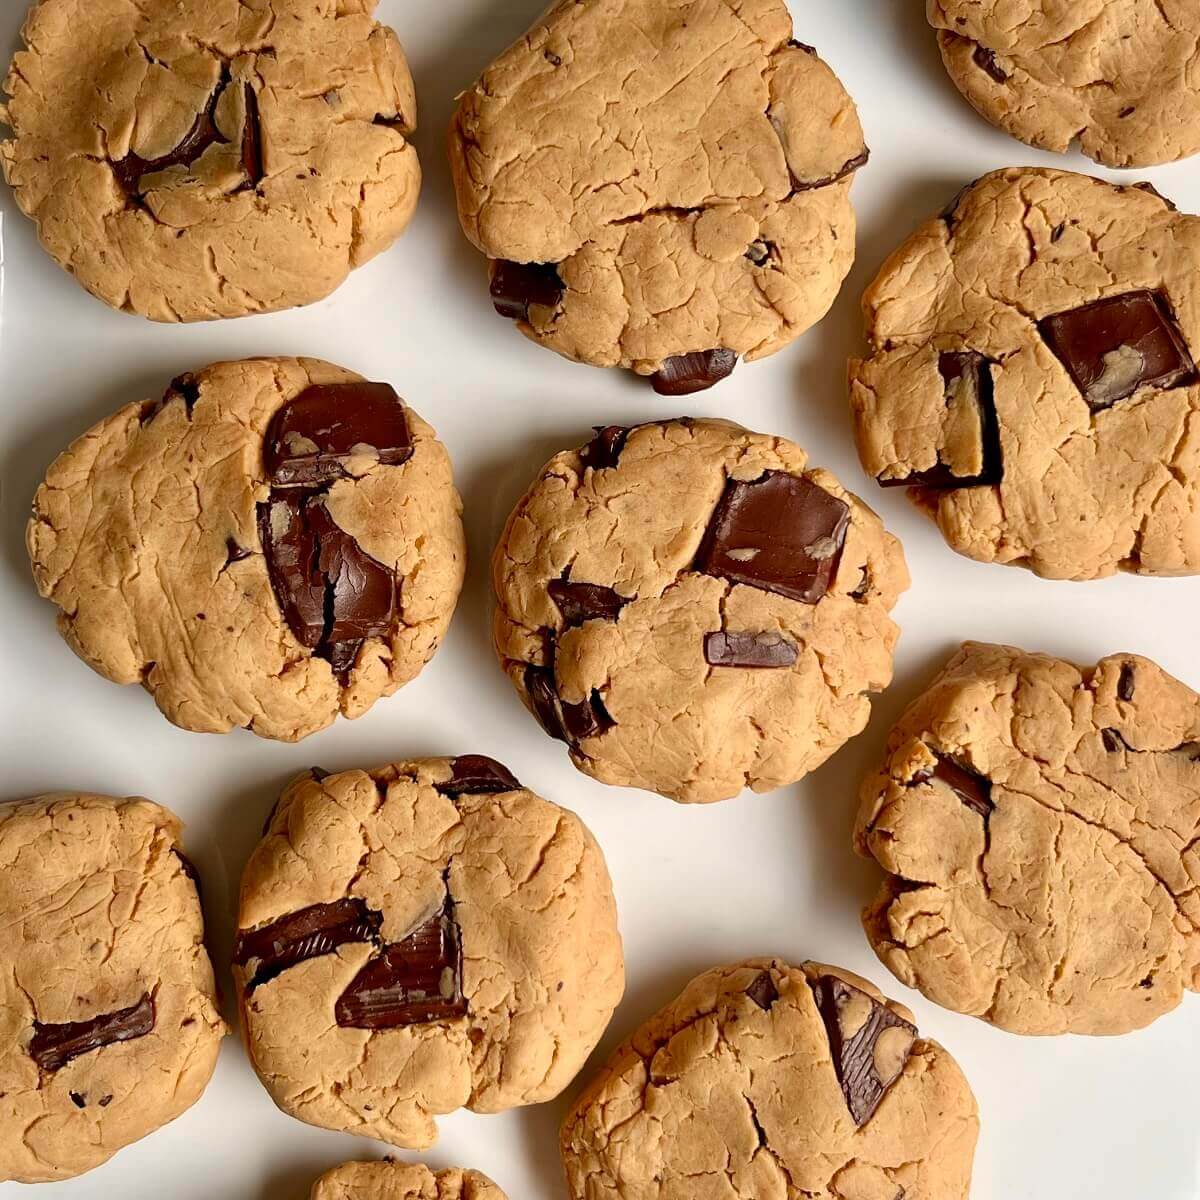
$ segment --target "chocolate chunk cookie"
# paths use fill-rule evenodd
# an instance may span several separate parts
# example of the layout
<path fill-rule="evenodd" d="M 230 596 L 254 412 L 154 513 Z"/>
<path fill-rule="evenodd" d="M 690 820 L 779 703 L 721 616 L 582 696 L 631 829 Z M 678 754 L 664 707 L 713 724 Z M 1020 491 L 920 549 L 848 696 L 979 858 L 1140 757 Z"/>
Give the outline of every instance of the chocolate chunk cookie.
<path fill-rule="evenodd" d="M 181 1114 L 198 1100 L 213 1072 L 225 1027 L 219 1013 L 193 869 L 180 848 L 180 823 L 172 813 L 144 799 L 119 799 L 83 794 L 60 794 L 0 807 L 0 1045 L 0 1181 L 47 1182 L 79 1176 Z"/>
<path fill-rule="evenodd" d="M 650 377 L 657 392 L 676 396 L 708 388 L 731 374 L 739 357 L 758 359 L 783 348 L 827 313 L 853 261 L 855 225 L 849 197 L 853 173 L 868 160 L 857 110 L 838 79 L 812 48 L 791 39 L 792 25 L 784 0 L 726 3 L 647 0 L 560 0 L 462 96 L 449 140 L 462 229 L 490 261 L 492 301 L 527 337 L 572 359 L 596 366 L 627 368 Z"/>
<path fill-rule="evenodd" d="M 312 359 L 261 359 L 217 364 L 174 380 L 160 400 L 129 404 L 79 438 L 51 467 L 35 499 L 27 542 L 38 589 L 59 606 L 61 634 L 86 663 L 115 683 L 142 683 L 169 720 L 189 730 L 220 733 L 241 725 L 264 737 L 296 741 L 344 715 L 353 718 L 415 677 L 436 651 L 462 588 L 465 552 L 459 502 L 446 453 L 431 429 L 386 384 L 370 383 L 341 368 Z"/>
<path fill-rule="evenodd" d="M 864 297 L 870 357 L 850 363 L 851 398 L 863 466 L 884 486 L 907 486 L 914 502 L 935 520 L 951 547 L 977 560 L 1024 566 L 1049 578 L 1089 579 L 1126 571 L 1163 576 L 1200 573 L 1200 452 L 1191 431 L 1200 413 L 1200 382 L 1195 365 L 1200 346 L 1200 219 L 1176 212 L 1158 193 L 1058 171 L 1013 169 L 990 174 L 967 189 L 945 213 L 927 222 L 892 256 Z"/>
<path fill-rule="evenodd" d="M 978 1128 L 975 1100 L 957 1064 L 940 1045 L 920 1038 L 911 1013 L 853 974 L 812 962 L 795 968 L 775 958 L 713 970 L 693 980 L 679 997 L 635 1033 L 582 1095 L 562 1126 L 562 1150 L 572 1200 L 618 1195 L 624 1200 L 659 1200 L 666 1197 L 809 1197 L 824 1200 L 966 1200 Z"/>
<path fill-rule="evenodd" d="M 577 817 L 524 789 L 506 768 L 481 755 L 393 764 L 375 771 L 311 772 L 288 786 L 243 877 L 235 966 L 245 1037 L 255 1069 L 280 1109 L 308 1123 L 422 1150 L 436 1140 L 435 1117 L 463 1107 L 489 1113 L 551 1099 L 569 1084 L 601 1036 L 624 989 L 623 959 L 611 886 L 600 848 Z"/>
<path fill-rule="evenodd" d="M 346 1163 L 326 1173 L 314 1185 L 310 1200 L 507 1200 L 503 1192 L 485 1176 L 475 1171 L 453 1169 L 434 1172 L 423 1165 L 386 1161 Z"/>
<path fill-rule="evenodd" d="M 37 222 L 41 242 L 57 262 L 97 297 L 114 307 L 161 321 L 191 321 L 277 310 L 321 300 L 404 231 L 415 208 L 421 178 L 416 153 L 408 141 L 417 117 L 412 79 L 395 33 L 371 19 L 376 0 L 338 4 L 285 0 L 249 4 L 180 3 L 175 0 L 36 0 L 25 22 L 24 44 L 9 68 L 0 119 L 12 132 L 0 144 L 0 164 L 22 210 Z"/>
<path fill-rule="evenodd" d="M 868 935 L 880 957 L 899 978 L 937 1002 L 1022 1034 L 1116 1034 L 1142 1027 L 1178 1005 L 1185 989 L 1200 991 L 1200 697 L 1146 659 L 1118 654 L 1085 671 L 1055 658 L 970 642 L 957 653 L 891 732 L 885 764 L 864 783 L 855 844 L 889 873 L 878 898 L 863 916 Z"/>
<path fill-rule="evenodd" d="M 746 786 L 764 792 L 802 778 L 865 726 L 870 710 L 869 694 L 889 684 L 897 630 L 888 614 L 909 581 L 901 549 L 870 510 L 824 470 L 810 468 L 800 446 L 720 421 L 683 419 L 630 428 L 605 427 L 582 449 L 563 452 L 549 462 L 511 515 L 494 557 L 495 643 L 500 660 L 523 700 L 550 735 L 566 742 L 576 767 L 606 783 L 645 788 L 686 803 L 732 798 Z"/>
<path fill-rule="evenodd" d="M 1200 151 L 1200 86 L 1194 69 L 1200 41 L 1200 12 L 1193 0 L 1031 0 L 1015 5 L 1003 0 L 929 0 L 928 11 L 948 71 L 960 91 L 985 118 L 1021 140 L 1049 150 L 1066 151 L 1075 140 L 1086 155 L 1111 167 L 1143 166 L 1177 160 Z"/>

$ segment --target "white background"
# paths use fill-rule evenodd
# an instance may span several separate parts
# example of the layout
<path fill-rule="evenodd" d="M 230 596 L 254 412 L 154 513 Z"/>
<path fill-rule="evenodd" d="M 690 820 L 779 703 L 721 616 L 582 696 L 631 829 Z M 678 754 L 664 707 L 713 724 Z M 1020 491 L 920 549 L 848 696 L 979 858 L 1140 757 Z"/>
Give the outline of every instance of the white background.
<path fill-rule="evenodd" d="M 652 794 L 606 788 L 579 775 L 524 711 L 490 652 L 487 559 L 507 512 L 549 454 L 584 440 L 591 424 L 637 422 L 681 411 L 630 376 L 578 367 L 526 342 L 490 310 L 482 261 L 459 233 L 443 145 L 455 95 L 542 10 L 544 0 L 383 0 L 379 15 L 399 31 L 417 81 L 426 187 L 408 235 L 323 303 L 302 311 L 202 326 L 160 327 L 106 309 L 50 263 L 4 188 L 5 273 L 0 370 L 0 800 L 64 788 L 149 796 L 177 810 L 187 823 L 187 846 L 201 873 L 218 968 L 224 978 L 239 874 L 281 783 L 313 762 L 335 771 L 410 756 L 483 752 L 505 761 L 528 786 L 582 814 L 607 852 L 620 906 L 629 973 L 628 994 L 591 1066 L 698 971 L 759 953 L 825 960 L 862 972 L 915 1009 L 922 1031 L 949 1046 L 973 1084 L 983 1116 L 973 1198 L 1194 1200 L 1200 1193 L 1196 1077 L 1200 1054 L 1200 996 L 1145 1031 L 1116 1039 L 1023 1039 L 941 1010 L 897 984 L 871 954 L 857 917 L 878 876 L 848 849 L 857 785 L 895 718 L 962 638 L 1005 641 L 1090 663 L 1110 651 L 1139 651 L 1196 686 L 1200 579 L 1050 584 L 1018 570 L 974 564 L 953 554 L 897 490 L 883 493 L 864 478 L 852 445 L 844 382 L 845 359 L 860 347 L 859 297 L 885 256 L 923 219 L 984 171 L 1015 163 L 1095 167 L 1028 149 L 980 121 L 947 81 L 917 0 L 794 0 L 797 38 L 816 44 L 858 100 L 873 156 L 853 190 L 860 221 L 858 263 L 829 318 L 788 350 L 685 404 L 691 414 L 722 416 L 795 439 L 876 507 L 903 541 L 915 582 L 895 613 L 902 628 L 894 688 L 878 700 L 869 730 L 800 785 L 707 808 L 682 808 Z M 238 734 L 205 737 L 172 728 L 139 688 L 116 688 L 81 665 L 54 632 L 54 609 L 35 595 L 22 541 L 30 499 L 46 466 L 68 442 L 123 402 L 160 394 L 171 376 L 218 359 L 260 354 L 316 354 L 395 385 L 449 445 L 464 503 L 472 559 L 465 592 L 446 646 L 417 682 L 355 723 L 343 722 L 295 747 Z M 303 1200 L 318 1173 L 344 1159 L 383 1155 L 386 1146 L 312 1129 L 276 1111 L 231 1037 L 208 1092 L 188 1114 L 78 1181 L 41 1187 L 43 1200 L 120 1197 L 124 1200 Z M 440 1120 L 442 1137 L 427 1162 L 484 1169 L 516 1200 L 563 1197 L 555 1133 L 572 1091 L 555 1103 L 492 1117 L 462 1113 Z M 1139 173 L 1189 211 L 1200 211 L 1200 159 Z M 14 45 L 26 0 L 0 0 L 0 58 Z"/>

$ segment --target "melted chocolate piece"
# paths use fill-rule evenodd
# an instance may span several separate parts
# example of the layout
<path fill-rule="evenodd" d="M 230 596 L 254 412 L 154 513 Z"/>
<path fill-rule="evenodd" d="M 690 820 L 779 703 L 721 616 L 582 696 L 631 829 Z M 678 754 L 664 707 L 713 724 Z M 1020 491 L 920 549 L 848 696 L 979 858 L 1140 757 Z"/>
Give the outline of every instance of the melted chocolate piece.
<path fill-rule="evenodd" d="M 825 595 L 837 572 L 850 519 L 849 506 L 803 476 L 770 470 L 756 480 L 745 482 L 730 480 L 710 522 L 694 567 L 697 571 L 785 596 L 806 604 L 815 604 Z"/>
<path fill-rule="evenodd" d="M 655 393 L 666 396 L 680 396 L 693 394 L 707 389 L 731 375 L 737 363 L 738 357 L 734 350 L 714 349 L 709 351 L 689 353 L 668 358 L 650 378 Z"/>
<path fill-rule="evenodd" d="M 799 192 L 814 190 L 832 185 L 852 174 L 868 163 L 870 156 L 869 148 L 864 146 L 863 151 L 846 161 L 834 174 L 814 180 L 804 181 L 792 176 L 793 192 Z"/>
<path fill-rule="evenodd" d="M 1093 412 L 1101 411 L 1133 395 L 1143 387 L 1166 389 L 1193 384 L 1197 378 L 1193 359 L 1164 294 L 1143 290 L 1110 297 L 1042 319 L 1038 324 L 1039 331 L 1053 353 L 1059 358 Z"/>
<path fill-rule="evenodd" d="M 912 780 L 913 784 L 918 784 L 938 780 L 948 785 L 963 804 L 987 820 L 994 808 L 991 796 L 992 783 L 989 779 L 962 766 L 950 758 L 934 752 L 937 759 L 936 765 L 933 769 L 919 772 Z"/>
<path fill-rule="evenodd" d="M 289 968 L 311 959 L 332 953 L 343 944 L 377 942 L 382 919 L 380 912 L 369 909 L 362 899 L 346 898 L 335 902 L 315 905 L 290 914 L 258 929 L 239 931 L 235 944 L 234 961 L 236 965 L 253 967 L 246 989 L 247 993 L 276 978 Z"/>
<path fill-rule="evenodd" d="M 245 114 L 241 151 L 242 168 L 247 178 L 247 187 L 252 190 L 256 189 L 264 176 L 264 169 L 262 153 L 261 124 L 257 95 L 249 83 L 244 84 Z"/>
<path fill-rule="evenodd" d="M 112 1044 L 132 1040 L 149 1034 L 154 1028 L 156 1016 L 154 1002 L 148 993 L 132 1006 L 83 1021 L 54 1024 L 33 1023 L 34 1033 L 27 1050 L 41 1071 L 55 1072 L 72 1060 Z"/>
<path fill-rule="evenodd" d="M 794 665 L 798 659 L 798 648 L 796 644 L 777 632 L 714 632 L 706 635 L 704 641 L 705 660 L 710 665 L 716 667 L 761 668 L 785 668 Z"/>
<path fill-rule="evenodd" d="M 570 704 L 561 700 L 557 692 L 555 673 L 551 668 L 528 665 L 525 671 L 524 681 L 535 715 L 546 733 L 555 739 L 574 744 L 587 738 L 602 735 L 617 724 L 608 712 L 598 691 L 594 690 L 588 700 L 579 704 Z"/>
<path fill-rule="evenodd" d="M 581 463 L 586 468 L 599 469 L 616 467 L 631 429 L 627 427 L 615 426 L 596 427 L 596 437 L 580 450 Z"/>
<path fill-rule="evenodd" d="M 630 601 L 611 588 L 602 585 L 571 582 L 565 579 L 552 580 L 548 585 L 548 591 L 551 599 L 559 609 L 568 627 L 577 626 L 594 619 L 616 621 L 622 609 Z"/>
<path fill-rule="evenodd" d="M 1117 694 L 1119 699 L 1126 702 L 1132 701 L 1134 696 L 1134 666 L 1130 663 L 1124 663 L 1121 668 L 1117 686 Z"/>
<path fill-rule="evenodd" d="M 448 781 L 435 785 L 437 792 L 452 797 L 480 794 L 497 794 L 520 789 L 521 785 L 508 769 L 491 758 L 480 755 L 457 756 L 452 762 L 452 775 Z"/>
<path fill-rule="evenodd" d="M 978 44 L 973 54 L 974 64 L 984 70 L 996 83 L 1006 83 L 1009 77 L 1006 71 L 1001 67 L 997 56 L 993 50 Z"/>
<path fill-rule="evenodd" d="M 1132 750 L 1119 731 L 1114 728 L 1103 728 L 1101 732 L 1102 742 L 1106 751 L 1113 753 L 1123 750 L 1128 751 Z"/>
<path fill-rule="evenodd" d="M 764 1011 L 769 1011 L 774 1003 L 778 998 L 779 994 L 769 971 L 762 971 L 755 979 L 747 989 L 745 994 Z"/>
<path fill-rule="evenodd" d="M 496 311 L 507 319 L 528 321 L 531 307 L 556 309 L 565 291 L 565 286 L 558 272 L 558 264 L 518 263 L 506 260 L 495 260 L 492 265 L 490 293 Z"/>

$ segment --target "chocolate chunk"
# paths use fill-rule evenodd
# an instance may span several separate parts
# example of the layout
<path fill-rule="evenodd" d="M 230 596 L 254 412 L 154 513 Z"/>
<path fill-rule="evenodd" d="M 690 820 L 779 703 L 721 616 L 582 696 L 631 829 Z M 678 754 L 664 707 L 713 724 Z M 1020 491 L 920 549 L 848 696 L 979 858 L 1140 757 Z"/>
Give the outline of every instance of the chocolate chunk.
<path fill-rule="evenodd" d="M 1119 699 L 1126 702 L 1132 701 L 1134 696 L 1134 666 L 1130 663 L 1124 663 L 1121 668 L 1118 680 L 1117 693 Z"/>
<path fill-rule="evenodd" d="M 86 1107 L 86 1101 L 85 1097 L 71 1090 L 68 1094 L 72 1102 L 76 1107 L 81 1108 Z"/>
<path fill-rule="evenodd" d="M 199 899 L 202 895 L 202 887 L 199 875 L 194 865 L 188 857 L 177 848 L 172 848 L 171 852 L 179 861 L 181 869 L 196 890 Z"/>
<path fill-rule="evenodd" d="M 668 358 L 650 378 L 655 393 L 666 396 L 680 396 L 693 394 L 707 389 L 731 375 L 737 363 L 738 356 L 733 350 L 714 349 L 709 351 L 689 353 Z"/>
<path fill-rule="evenodd" d="M 1185 340 L 1164 294 L 1143 290 L 1110 297 L 1042 319 L 1038 324 L 1039 331 L 1053 353 L 1058 357 L 1093 411 L 1101 411 L 1147 387 L 1166 389 L 1196 383 L 1196 369 Z"/>
<path fill-rule="evenodd" d="M 504 260 L 497 260 L 492 263 L 490 293 L 495 309 L 500 315 L 510 319 L 529 321 L 531 308 L 555 309 L 559 305 L 566 288 L 558 272 L 558 264 L 520 263 Z"/>
<path fill-rule="evenodd" d="M 258 929 L 239 931 L 235 946 L 234 963 L 252 968 L 246 989 L 248 993 L 302 962 L 331 953 L 343 944 L 377 942 L 382 919 L 381 914 L 368 908 L 365 902 L 356 898 L 346 898 L 332 903 L 318 904 L 290 914 Z"/>
<path fill-rule="evenodd" d="M 378 1030 L 462 1018 L 469 1012 L 462 990 L 462 956 L 459 930 L 453 916 L 453 904 L 448 898 L 443 910 L 413 930 L 402 941 L 389 945 L 363 967 L 335 1003 L 335 1019 L 340 1027 Z"/>
<path fill-rule="evenodd" d="M 581 463 L 585 468 L 600 469 L 616 467 L 631 429 L 619 426 L 596 427 L 596 437 L 580 450 Z"/>
<path fill-rule="evenodd" d="M 912 784 L 918 784 L 938 780 L 948 785 L 962 803 L 987 820 L 994 808 L 991 796 L 992 785 L 991 780 L 961 765 L 949 757 L 934 752 L 937 760 L 934 769 L 921 771 L 913 777 Z"/>
<path fill-rule="evenodd" d="M 275 415 L 267 432 L 263 450 L 264 464 L 270 484 L 276 488 L 314 488 L 350 477 L 347 466 L 354 457 L 371 456 L 384 465 L 400 465 L 413 456 L 413 444 L 404 405 L 390 385 L 380 383 L 354 382 L 339 384 L 310 386 Z"/>
<path fill-rule="evenodd" d="M 557 579 L 548 584 L 549 595 L 562 614 L 567 626 L 578 626 L 592 619 L 616 621 L 622 609 L 629 601 L 611 588 L 601 585 Z"/>
<path fill-rule="evenodd" d="M 520 789 L 521 785 L 508 769 L 491 758 L 480 755 L 457 756 L 451 763 L 452 775 L 448 781 L 435 785 L 437 791 L 451 797 L 479 794 L 496 794 Z"/>
<path fill-rule="evenodd" d="M 1114 728 L 1103 728 L 1101 732 L 1102 742 L 1106 751 L 1113 753 L 1123 750 L 1128 751 L 1132 750 L 1119 731 Z"/>
<path fill-rule="evenodd" d="M 774 1003 L 778 998 L 779 994 L 769 971 L 763 971 L 755 979 L 747 989 L 745 994 L 764 1011 L 769 1011 Z"/>
<path fill-rule="evenodd" d="M 825 595 L 837 572 L 850 519 L 849 506 L 803 476 L 770 470 L 756 480 L 748 482 L 729 480 L 702 542 L 695 570 L 814 605 Z"/>
<path fill-rule="evenodd" d="M 773 254 L 777 253 L 777 249 L 774 243 L 763 240 L 755 240 L 748 248 L 744 256 L 756 266 L 765 266 L 771 259 Z"/>
<path fill-rule="evenodd" d="M 589 698 L 581 703 L 575 705 L 560 700 L 563 727 L 570 742 L 575 744 L 589 738 L 600 736 L 617 724 L 608 712 L 598 690 L 593 689 Z"/>
<path fill-rule="evenodd" d="M 1171 200 L 1158 191 L 1154 184 L 1148 181 L 1142 181 L 1130 185 L 1135 189 L 1146 193 L 1153 196 L 1160 201 L 1170 212 L 1177 212 L 1179 207 Z M 1128 110 L 1131 112 L 1136 110 Z"/>
<path fill-rule="evenodd" d="M 765 668 L 785 668 L 794 665 L 798 659 L 798 646 L 778 632 L 714 632 L 706 635 L 704 641 L 705 662 L 716 667 Z"/>
<path fill-rule="evenodd" d="M 84 1021 L 53 1024 L 34 1023 L 34 1033 L 27 1050 L 41 1071 L 55 1072 L 72 1060 L 112 1044 L 132 1040 L 149 1034 L 154 1028 L 156 1016 L 154 1003 L 150 994 L 146 994 L 134 1005 Z"/>
<path fill-rule="evenodd" d="M 824 975 L 811 984 L 820 1015 L 826 1027 L 835 1071 L 849 1111 L 856 1124 L 861 1127 L 873 1116 L 887 1089 L 901 1073 L 917 1034 L 916 1028 L 862 991 L 833 976 Z"/>
<path fill-rule="evenodd" d="M 1002 68 L 994 51 L 981 45 L 977 45 L 973 55 L 973 62 L 983 70 L 997 83 L 1006 83 L 1009 77 L 1008 73 Z"/>
<path fill-rule="evenodd" d="M 260 113 L 257 95 L 250 84 L 244 84 L 245 114 L 241 151 L 242 168 L 246 175 L 248 188 L 256 189 L 264 176 L 262 150 Z"/>
<path fill-rule="evenodd" d="M 792 179 L 793 191 L 798 192 L 814 190 L 832 185 L 852 174 L 868 163 L 870 156 L 870 151 L 865 145 L 862 151 L 848 160 L 833 174 L 812 180 L 799 180 L 793 174 Z"/>
<path fill-rule="evenodd" d="M 194 408 L 200 397 L 200 388 L 194 377 L 190 373 L 181 375 L 173 379 L 161 398 L 143 406 L 139 421 L 142 426 L 149 424 L 169 405 L 177 400 L 183 400 L 188 418 L 192 417 Z"/>
<path fill-rule="evenodd" d="M 231 536 L 226 541 L 226 551 L 227 555 L 226 566 L 229 566 L 253 556 L 253 551 L 240 546 Z"/>
<path fill-rule="evenodd" d="M 617 724 L 608 712 L 598 691 L 594 690 L 588 700 L 579 704 L 568 704 L 558 697 L 555 674 L 551 668 L 528 665 L 524 675 L 524 681 L 535 715 L 547 734 L 556 739 L 574 744 L 587 738 L 602 735 Z"/>

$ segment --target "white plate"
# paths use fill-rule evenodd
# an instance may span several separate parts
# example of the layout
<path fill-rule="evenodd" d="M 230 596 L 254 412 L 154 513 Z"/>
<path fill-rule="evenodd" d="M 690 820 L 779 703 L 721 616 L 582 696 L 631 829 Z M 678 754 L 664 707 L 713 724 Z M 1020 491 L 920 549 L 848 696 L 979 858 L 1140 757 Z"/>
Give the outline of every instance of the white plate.
<path fill-rule="evenodd" d="M 606 849 L 620 904 L 629 973 L 628 995 L 592 1065 L 699 970 L 754 954 L 819 958 L 862 972 L 916 1010 L 922 1030 L 950 1047 L 971 1080 L 983 1114 L 974 1199 L 1196 1200 L 1200 1187 L 1195 1078 L 1200 1055 L 1200 996 L 1144 1032 L 1115 1039 L 1022 1039 L 941 1010 L 897 984 L 869 950 L 856 916 L 877 878 L 847 845 L 858 782 L 899 712 L 962 638 L 1004 641 L 1088 662 L 1114 650 L 1138 651 L 1200 686 L 1199 580 L 1125 579 L 1062 585 L 956 557 L 897 491 L 882 493 L 864 478 L 852 445 L 844 382 L 845 358 L 860 345 L 859 297 L 887 252 L 969 180 L 1005 164 L 1045 164 L 1098 172 L 1083 160 L 1037 153 L 982 123 L 949 84 L 916 0 L 811 0 L 797 5 L 797 37 L 816 45 L 857 98 L 874 156 L 854 187 L 860 227 L 858 263 L 830 317 L 792 348 L 686 403 L 693 415 L 723 415 L 797 440 L 877 508 L 904 543 L 915 583 L 896 613 L 903 630 L 894 687 L 878 701 L 870 729 L 801 785 L 704 809 L 678 807 L 653 795 L 606 788 L 579 775 L 522 709 L 489 649 L 487 559 L 508 509 L 550 453 L 583 440 L 590 425 L 667 416 L 675 407 L 624 375 L 579 368 L 527 343 L 490 311 L 481 260 L 458 231 L 443 143 L 455 95 L 540 12 L 544 0 L 384 0 L 379 10 L 405 43 L 418 85 L 425 192 L 408 236 L 320 305 L 291 313 L 186 328 L 161 327 L 105 309 L 50 263 L 4 189 L 5 285 L 0 339 L 0 668 L 0 798 L 15 798 L 59 788 L 146 795 L 173 807 L 188 823 L 188 848 L 202 873 L 216 951 L 227 958 L 239 873 L 280 784 L 313 762 L 334 770 L 407 756 L 479 751 L 505 760 L 530 787 L 582 814 Z M 241 734 L 212 738 L 173 729 L 139 688 L 116 688 L 82 666 L 55 634 L 53 607 L 37 598 L 27 571 L 22 526 L 42 471 L 67 442 L 126 400 L 159 394 L 172 375 L 210 361 L 256 354 L 320 355 L 397 386 L 449 445 L 464 498 L 472 561 L 465 594 L 446 646 L 417 682 L 355 723 L 343 722 L 295 747 Z M 315 1130 L 276 1112 L 232 1037 L 205 1097 L 186 1115 L 78 1181 L 41 1187 L 43 1200 L 119 1197 L 123 1200 L 303 1200 L 313 1177 L 341 1160 L 385 1154 L 383 1145 Z M 464 1113 L 444 1119 L 431 1164 L 474 1166 L 492 1175 L 515 1200 L 562 1197 L 555 1131 L 569 1097 L 538 1108 L 485 1117 Z M 1200 211 L 1200 161 L 1140 173 L 1189 211 Z M 25 0 L 3 0 L 0 49 L 14 44 Z"/>

